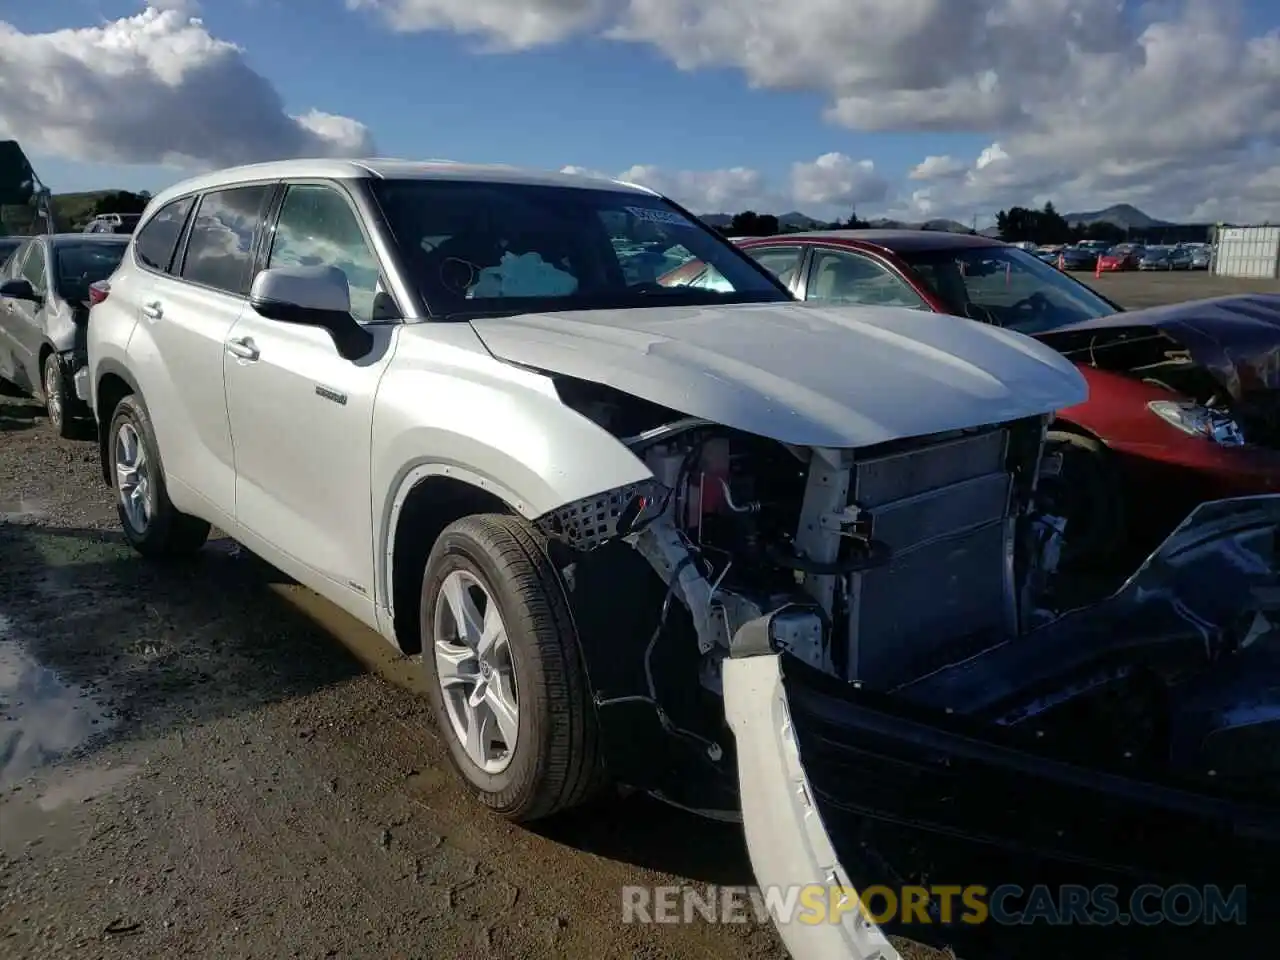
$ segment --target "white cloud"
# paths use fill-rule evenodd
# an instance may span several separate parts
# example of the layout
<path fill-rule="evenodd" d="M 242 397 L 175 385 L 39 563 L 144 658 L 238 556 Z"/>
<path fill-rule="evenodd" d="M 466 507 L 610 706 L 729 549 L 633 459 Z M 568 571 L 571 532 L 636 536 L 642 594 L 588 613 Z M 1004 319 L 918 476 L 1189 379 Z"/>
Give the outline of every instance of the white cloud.
<path fill-rule="evenodd" d="M 77 160 L 128 164 L 161 163 L 184 167 L 212 167 L 288 156 L 369 154 L 374 150 L 369 131 L 357 121 L 313 110 L 299 117 L 289 116 L 272 84 L 248 66 L 239 47 L 210 35 L 201 21 L 172 9 L 152 9 L 92 28 L 66 29 L 44 34 L 24 34 L 0 21 L 0 138 L 17 138 L 30 153 L 46 153 Z"/>
<path fill-rule="evenodd" d="M 866 202 L 876 202 L 882 200 L 888 192 L 888 183 L 876 173 L 872 160 L 855 160 L 841 153 L 831 152 L 818 157 L 815 161 L 793 163 L 791 173 L 791 191 L 796 203 L 808 209 L 814 207 L 844 206 Z"/>
<path fill-rule="evenodd" d="M 816 216 L 846 214 L 851 205 L 882 200 L 888 189 L 888 183 L 879 176 L 871 160 L 857 160 L 834 151 L 809 162 L 793 163 L 789 181 L 786 185 L 773 184 L 759 170 L 745 167 L 698 171 L 690 170 L 669 170 L 649 165 L 636 165 L 615 175 L 575 165 L 563 167 L 562 172 L 637 183 L 670 197 L 696 213 L 735 213 L 750 209 L 762 213 L 780 214 L 797 208 Z"/>
<path fill-rule="evenodd" d="M 599 22 L 608 5 L 607 0 L 541 0 L 531 3 L 518 0 L 345 0 L 349 10 L 372 10 L 398 32 L 441 30 L 486 37 L 494 50 L 524 50 L 560 41 Z"/>
<path fill-rule="evenodd" d="M 617 179 L 640 184 L 672 198 L 696 213 L 735 212 L 750 208 L 760 210 L 777 209 L 778 199 L 759 171 L 744 167 L 704 171 L 679 170 L 671 171 L 648 165 L 636 165 L 617 175 Z"/>
<path fill-rule="evenodd" d="M 930 155 L 910 170 L 908 177 L 912 180 L 931 180 L 948 179 L 962 175 L 966 170 L 966 163 L 948 155 Z"/>
<path fill-rule="evenodd" d="M 1259 216 L 1258 196 L 1245 190 L 1268 170 L 1257 155 L 1275 156 L 1280 142 L 1280 31 L 1251 37 L 1240 14 L 1242 0 L 790 0 L 522 0 L 515 16 L 503 0 L 378 0 L 377 6 L 398 12 L 401 28 L 453 29 L 483 35 L 495 45 L 523 48 L 585 33 L 655 47 L 681 69 L 736 68 L 753 87 L 816 91 L 827 99 L 826 119 L 855 130 L 983 133 L 1000 148 L 981 166 L 953 157 L 924 158 L 906 177 L 933 186 L 924 198 L 935 210 L 980 211 L 1050 195 L 1060 208 L 1103 205 L 1117 198 L 1154 206 L 1153 214 L 1177 218 L 1209 203 L 1242 219 Z M 1260 197 L 1275 217 L 1280 198 L 1269 197 Z"/>

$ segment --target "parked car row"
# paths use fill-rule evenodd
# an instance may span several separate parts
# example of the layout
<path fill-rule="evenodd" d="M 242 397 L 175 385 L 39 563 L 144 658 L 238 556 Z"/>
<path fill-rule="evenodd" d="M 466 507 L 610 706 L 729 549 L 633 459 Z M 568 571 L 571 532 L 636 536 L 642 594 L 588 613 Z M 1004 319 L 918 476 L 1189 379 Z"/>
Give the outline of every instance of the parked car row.
<path fill-rule="evenodd" d="M 1027 252 L 984 238 L 915 231 L 835 232 L 730 242 L 663 195 L 617 181 L 458 164 L 305 159 L 240 167 L 185 180 L 153 198 L 131 237 L 76 238 L 119 253 L 107 278 L 83 269 L 62 300 L 93 305 L 72 317 L 105 480 L 114 489 L 123 535 L 146 558 L 194 554 L 216 526 L 378 632 L 401 653 L 421 653 L 431 708 L 456 770 L 483 805 L 514 821 L 538 820 L 579 805 L 616 782 L 708 816 L 742 820 L 753 868 L 762 887 L 829 886 L 935 873 L 915 845 L 880 848 L 878 829 L 909 829 L 1121 874 L 1209 848 L 1251 883 L 1269 876 L 1280 835 L 1269 741 L 1258 741 L 1257 702 L 1278 683 L 1263 644 L 1241 641 L 1279 585 L 1274 562 L 1280 495 L 1195 503 L 1118 590 L 1083 601 L 1081 569 L 1109 559 L 1140 467 L 1157 483 L 1195 479 L 1205 496 L 1276 488 L 1278 456 L 1231 368 L 1249 358 L 1229 345 L 1243 313 L 1280 312 L 1280 298 L 1254 298 L 1127 313 Z M 820 924 L 779 925 L 794 957 L 899 957 L 882 930 L 855 909 Z M 64 236 L 30 241 L 0 287 L 6 304 L 49 305 Z M 40 393 L 26 332 L 3 348 L 1 373 Z M 1248 821 L 1248 840 L 1235 844 L 1217 826 Z M 1165 363 L 1171 338 L 1187 349 L 1191 363 Z M 39 290 L 27 265 L 38 254 L 50 280 Z"/>
<path fill-rule="evenodd" d="M 1063 271 L 1117 272 L 1131 270 L 1208 270 L 1212 261 L 1212 248 L 1206 244 L 1144 245 L 1134 243 L 1108 244 L 1096 241 L 1085 241 L 1074 245 L 1041 247 L 1034 250 L 1034 255 L 1044 262 L 1053 264 Z"/>

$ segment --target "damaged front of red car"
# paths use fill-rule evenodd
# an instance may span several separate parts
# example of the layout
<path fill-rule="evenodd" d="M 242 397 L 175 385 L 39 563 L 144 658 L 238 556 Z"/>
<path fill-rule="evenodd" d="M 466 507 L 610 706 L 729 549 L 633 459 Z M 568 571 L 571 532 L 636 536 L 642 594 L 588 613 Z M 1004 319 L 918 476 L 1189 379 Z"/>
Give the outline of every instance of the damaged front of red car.
<path fill-rule="evenodd" d="M 1102 442 L 1112 462 L 1134 535 L 1154 531 L 1158 537 L 1202 501 L 1280 491 L 1280 295 L 1238 295 L 1125 312 L 1056 327 L 1035 336 L 1076 362 L 1090 385 L 1087 402 L 1060 411 L 1061 421 Z"/>

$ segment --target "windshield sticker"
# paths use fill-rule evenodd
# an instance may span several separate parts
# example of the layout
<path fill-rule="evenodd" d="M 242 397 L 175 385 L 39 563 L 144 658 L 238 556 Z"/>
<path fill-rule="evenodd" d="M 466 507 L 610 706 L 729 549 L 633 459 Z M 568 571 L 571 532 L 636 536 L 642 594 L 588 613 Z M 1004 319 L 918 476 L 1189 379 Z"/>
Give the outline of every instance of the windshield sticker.
<path fill-rule="evenodd" d="M 477 280 L 467 293 L 468 299 L 512 297 L 554 297 L 571 295 L 578 289 L 578 279 L 571 274 L 548 263 L 536 252 L 517 255 L 508 252 L 503 254 L 500 265 L 480 270 Z"/>
<path fill-rule="evenodd" d="M 686 218 L 676 212 L 653 208 L 635 207 L 625 207 L 626 211 L 638 220 L 651 223 L 686 228 L 692 228 L 693 224 Z"/>

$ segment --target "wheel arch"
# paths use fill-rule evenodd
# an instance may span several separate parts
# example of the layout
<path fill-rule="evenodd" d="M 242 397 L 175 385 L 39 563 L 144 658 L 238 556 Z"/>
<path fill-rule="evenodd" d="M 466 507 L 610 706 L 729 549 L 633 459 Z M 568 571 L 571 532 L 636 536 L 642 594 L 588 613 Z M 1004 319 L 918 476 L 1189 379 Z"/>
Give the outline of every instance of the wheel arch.
<path fill-rule="evenodd" d="M 421 648 L 420 626 L 417 619 L 418 595 L 428 554 L 442 531 L 456 520 L 478 513 L 505 513 L 530 517 L 522 499 L 514 492 L 490 478 L 460 466 L 435 462 L 420 462 L 407 467 L 401 472 L 385 510 L 378 558 L 380 590 L 397 644 L 405 654 L 417 653 Z"/>
<path fill-rule="evenodd" d="M 121 364 L 108 358 L 100 361 L 95 372 L 96 376 L 93 388 L 93 406 L 97 428 L 98 447 L 103 481 L 109 486 L 114 486 L 109 467 L 108 446 L 111 416 L 120 400 L 129 395 L 143 395 L 131 373 Z"/>

